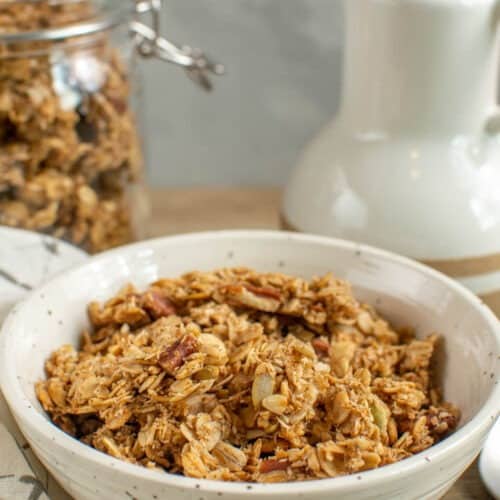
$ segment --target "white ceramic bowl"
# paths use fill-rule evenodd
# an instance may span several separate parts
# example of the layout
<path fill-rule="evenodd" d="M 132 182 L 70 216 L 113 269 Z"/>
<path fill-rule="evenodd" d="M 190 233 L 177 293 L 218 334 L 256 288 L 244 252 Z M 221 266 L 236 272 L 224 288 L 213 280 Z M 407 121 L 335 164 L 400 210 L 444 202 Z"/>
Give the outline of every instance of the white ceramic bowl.
<path fill-rule="evenodd" d="M 0 374 L 1 386 L 18 423 L 42 461 L 67 490 L 77 499 L 123 499 L 131 496 L 140 499 L 196 500 L 301 498 L 313 500 L 339 498 L 345 499 L 394 498 L 417 499 L 437 498 L 445 492 L 477 455 L 499 409 L 500 397 L 499 374 L 500 328 L 498 320 L 476 297 L 455 282 L 428 268 L 396 255 L 352 243 L 321 237 L 279 232 L 228 231 L 185 235 L 148 241 L 104 253 L 46 284 L 17 306 L 5 322 L 0 341 Z M 398 324 L 415 325 L 420 336 L 438 330 L 446 339 L 446 355 L 441 364 L 446 398 L 459 406 L 463 415 L 460 429 L 447 439 L 422 453 L 395 464 L 359 474 L 326 480 L 280 484 L 247 484 L 199 480 L 153 471 L 123 462 L 83 445 L 52 425 L 37 401 L 33 387 L 35 382 L 44 376 L 43 364 L 50 352 L 64 343 L 76 343 L 81 330 L 87 323 L 85 306 L 91 299 L 106 299 L 129 280 L 142 287 L 161 276 L 175 276 L 192 269 L 210 270 L 219 266 L 247 265 L 261 271 L 279 271 L 307 277 L 331 271 L 353 283 L 357 296 L 372 304 Z"/>

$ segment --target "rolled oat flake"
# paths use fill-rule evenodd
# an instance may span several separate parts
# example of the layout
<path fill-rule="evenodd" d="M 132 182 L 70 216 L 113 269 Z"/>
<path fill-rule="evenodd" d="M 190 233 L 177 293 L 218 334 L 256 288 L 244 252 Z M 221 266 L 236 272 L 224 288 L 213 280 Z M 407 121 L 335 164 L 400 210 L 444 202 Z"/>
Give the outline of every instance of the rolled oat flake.
<path fill-rule="evenodd" d="M 223 73 L 223 66 L 212 61 L 198 49 L 177 46 L 160 35 L 161 0 L 128 1 L 118 0 L 0 0 L 0 224 L 42 232 L 67 240 L 93 253 L 146 236 L 149 202 L 144 183 L 144 165 L 141 128 L 140 83 L 136 66 L 138 58 L 159 59 L 181 66 L 192 80 L 206 91 L 212 88 L 210 77 Z"/>

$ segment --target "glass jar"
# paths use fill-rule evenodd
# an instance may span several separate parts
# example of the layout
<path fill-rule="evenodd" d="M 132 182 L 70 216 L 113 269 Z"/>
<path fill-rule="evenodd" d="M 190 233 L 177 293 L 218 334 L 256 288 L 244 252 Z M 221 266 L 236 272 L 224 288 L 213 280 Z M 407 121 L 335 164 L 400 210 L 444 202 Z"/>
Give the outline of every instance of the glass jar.
<path fill-rule="evenodd" d="M 185 67 L 189 75 L 205 88 L 209 88 L 208 72 L 221 73 L 220 66 L 212 64 L 198 51 L 178 48 L 159 36 L 160 1 L 26 0 L 22 1 L 2 0 L 0 4 L 0 224 L 43 232 L 69 241 L 93 253 L 143 237 L 150 208 L 145 188 L 142 140 L 137 65 L 137 55 L 158 57 Z M 153 27 L 143 24 L 139 18 L 144 15 L 152 16 Z"/>

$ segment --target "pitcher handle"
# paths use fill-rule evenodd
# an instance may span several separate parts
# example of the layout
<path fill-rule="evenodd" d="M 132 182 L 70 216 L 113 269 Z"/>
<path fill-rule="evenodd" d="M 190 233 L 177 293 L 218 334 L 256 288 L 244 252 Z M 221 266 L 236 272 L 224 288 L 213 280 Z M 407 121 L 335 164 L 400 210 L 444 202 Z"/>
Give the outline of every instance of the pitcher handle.
<path fill-rule="evenodd" d="M 500 135 L 500 106 L 497 106 L 491 111 L 486 119 L 484 130 L 489 135 Z"/>

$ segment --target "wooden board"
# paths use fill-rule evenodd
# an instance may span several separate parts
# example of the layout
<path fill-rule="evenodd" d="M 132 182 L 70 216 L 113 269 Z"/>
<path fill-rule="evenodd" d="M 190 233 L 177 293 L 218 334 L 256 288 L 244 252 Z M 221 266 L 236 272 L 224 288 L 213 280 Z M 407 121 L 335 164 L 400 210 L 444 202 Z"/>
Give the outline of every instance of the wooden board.
<path fill-rule="evenodd" d="M 151 235 L 156 236 L 197 231 L 221 229 L 279 229 L 280 191 L 275 189 L 243 188 L 220 189 L 204 188 L 195 189 L 167 189 L 152 191 L 153 209 L 153 215 L 151 223 Z M 443 498 L 447 500 L 482 500 L 491 498 L 485 489 L 480 478 L 476 460 Z"/>

